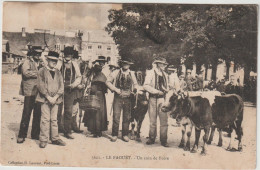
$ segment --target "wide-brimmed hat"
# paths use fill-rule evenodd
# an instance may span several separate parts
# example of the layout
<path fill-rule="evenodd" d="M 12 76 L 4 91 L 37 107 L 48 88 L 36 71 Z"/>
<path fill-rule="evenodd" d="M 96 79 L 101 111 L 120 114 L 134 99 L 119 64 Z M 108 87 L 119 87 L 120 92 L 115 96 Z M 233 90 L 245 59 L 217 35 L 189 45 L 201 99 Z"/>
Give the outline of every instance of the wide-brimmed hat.
<path fill-rule="evenodd" d="M 93 63 L 100 62 L 107 62 L 106 57 L 104 56 L 98 56 L 98 59 L 94 60 Z"/>
<path fill-rule="evenodd" d="M 130 58 L 124 58 L 126 59 L 122 59 L 119 61 L 122 65 L 123 64 L 133 65 L 134 64 Z"/>
<path fill-rule="evenodd" d="M 178 69 L 173 65 L 169 65 L 167 68 L 167 70 L 172 71 L 176 71 Z"/>
<path fill-rule="evenodd" d="M 42 46 L 33 46 L 28 50 L 27 55 L 28 56 L 41 56 L 41 55 L 43 51 L 41 47 Z"/>
<path fill-rule="evenodd" d="M 168 64 L 165 58 L 160 57 L 156 57 L 158 58 L 154 58 L 156 59 L 152 62 L 155 63 L 159 63 L 163 64 L 168 65 Z"/>
<path fill-rule="evenodd" d="M 59 58 L 59 53 L 58 53 L 54 51 L 49 51 L 47 57 L 46 55 L 47 59 L 55 60 L 58 60 Z"/>
<path fill-rule="evenodd" d="M 98 56 L 98 59 L 94 61 L 101 62 L 99 61 L 103 62 L 102 61 L 106 62 L 107 61 L 105 56 Z"/>
<path fill-rule="evenodd" d="M 75 50 L 74 49 L 73 47 L 68 46 L 67 48 L 66 46 L 62 52 L 65 54 L 63 55 L 74 55 Z"/>
<path fill-rule="evenodd" d="M 119 68 L 118 64 L 112 63 L 114 64 L 110 63 L 112 64 L 109 64 L 109 67 L 114 68 L 112 67 L 116 68 Z"/>

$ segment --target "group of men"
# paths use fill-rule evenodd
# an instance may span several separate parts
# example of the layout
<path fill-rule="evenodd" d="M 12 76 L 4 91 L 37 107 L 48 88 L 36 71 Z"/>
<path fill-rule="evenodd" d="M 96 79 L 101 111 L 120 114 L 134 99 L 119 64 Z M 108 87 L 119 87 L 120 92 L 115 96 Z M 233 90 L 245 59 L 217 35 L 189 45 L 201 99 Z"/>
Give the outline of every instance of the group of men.
<path fill-rule="evenodd" d="M 36 140 L 40 140 L 40 147 L 45 149 L 49 137 L 54 145 L 55 144 L 64 146 L 66 144 L 59 137 L 59 132 L 62 132 L 67 139 L 74 139 L 72 131 L 79 133 L 83 132 L 77 127 L 76 117 L 77 109 L 77 104 L 82 97 L 87 86 L 86 81 L 88 74 L 88 63 L 82 66 L 80 62 L 77 62 L 79 57 L 78 52 L 71 47 L 66 47 L 63 52 L 64 56 L 60 61 L 60 55 L 54 51 L 50 51 L 46 57 L 46 61 L 39 64 L 42 51 L 32 48 L 28 53 L 28 57 L 22 65 L 22 78 L 20 94 L 24 96 L 24 106 L 17 143 L 23 143 L 27 137 L 27 133 L 32 110 L 33 110 L 33 116 L 31 138 Z M 182 75 L 178 77 L 175 68 L 167 63 L 165 58 L 158 57 L 152 62 L 153 68 L 147 71 L 143 85 L 138 84 L 134 72 L 130 70 L 130 66 L 135 63 L 128 59 L 121 60 L 119 70 L 115 67 L 111 67 L 111 74 L 107 74 L 106 86 L 114 93 L 113 110 L 113 121 L 111 142 L 117 141 L 119 128 L 121 112 L 122 112 L 122 141 L 129 142 L 128 134 L 131 115 L 131 103 L 130 94 L 135 92 L 142 86 L 143 90 L 149 93 L 149 97 L 148 110 L 150 122 L 149 138 L 146 144 L 150 145 L 154 144 L 157 134 L 157 117 L 159 117 L 160 123 L 160 141 L 162 146 L 168 147 L 167 139 L 168 127 L 168 115 L 160 110 L 164 101 L 165 94 L 168 90 L 173 89 L 177 91 L 193 90 L 195 83 L 188 69 L 186 77 Z M 197 87 L 203 86 L 203 78 L 199 75 L 196 80 Z"/>
<path fill-rule="evenodd" d="M 58 129 L 58 123 L 62 122 L 61 119 L 64 119 L 64 125 L 62 129 L 65 137 L 69 139 L 73 139 L 71 132 L 73 127 L 74 132 L 81 132 L 74 125 L 75 121 L 72 116 L 73 110 L 73 106 L 78 98 L 80 98 L 80 90 L 85 88 L 83 83 L 79 65 L 73 58 L 78 58 L 78 52 L 71 47 L 66 47 L 63 52 L 65 57 L 60 61 L 60 54 L 54 51 L 49 51 L 47 56 L 42 59 L 42 50 L 35 47 L 31 47 L 28 52 L 25 60 L 22 65 L 22 79 L 20 89 L 20 94 L 24 96 L 24 105 L 17 142 L 18 143 L 23 143 L 27 137 L 28 128 L 32 111 L 33 109 L 33 116 L 31 138 L 36 140 L 40 140 L 40 147 L 45 148 L 50 137 L 53 144 L 65 146 L 65 143 L 59 138 Z M 64 114 L 61 113 L 64 106 Z"/>

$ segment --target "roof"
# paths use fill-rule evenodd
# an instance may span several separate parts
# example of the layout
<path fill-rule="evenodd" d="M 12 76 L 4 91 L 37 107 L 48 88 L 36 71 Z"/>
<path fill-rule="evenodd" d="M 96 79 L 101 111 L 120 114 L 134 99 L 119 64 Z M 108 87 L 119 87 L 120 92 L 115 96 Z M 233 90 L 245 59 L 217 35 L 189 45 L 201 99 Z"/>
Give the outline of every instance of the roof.
<path fill-rule="evenodd" d="M 2 45 L 6 45 L 8 42 L 8 40 L 3 39 L 2 41 Z"/>
<path fill-rule="evenodd" d="M 2 45 L 4 45 L 6 46 L 2 48 L 2 52 L 7 52 L 7 50 L 8 40 L 3 39 L 2 41 Z"/>
<path fill-rule="evenodd" d="M 26 37 L 22 37 L 22 33 L 20 32 L 3 32 L 3 38 L 4 40 L 8 40 L 10 48 L 10 53 L 17 55 L 24 56 L 26 55 L 22 52 L 22 49 L 25 49 L 27 45 L 38 46 L 46 47 L 46 43 L 50 48 L 54 48 L 54 45 L 59 44 L 61 45 L 61 49 L 62 47 L 63 49 L 64 45 L 71 45 L 69 46 L 76 45 L 80 46 L 80 41 L 81 41 L 79 37 L 67 37 L 59 35 L 48 34 L 40 33 L 26 33 Z"/>

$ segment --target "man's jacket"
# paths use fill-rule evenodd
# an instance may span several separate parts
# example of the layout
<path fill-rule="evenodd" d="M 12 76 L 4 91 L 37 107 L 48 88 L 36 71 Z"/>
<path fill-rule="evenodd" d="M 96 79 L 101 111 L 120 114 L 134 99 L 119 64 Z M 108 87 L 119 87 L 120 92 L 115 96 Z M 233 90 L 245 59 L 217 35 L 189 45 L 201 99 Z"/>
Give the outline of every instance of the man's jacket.
<path fill-rule="evenodd" d="M 22 80 L 21 82 L 19 94 L 25 96 L 36 96 L 38 92 L 37 87 L 37 80 L 38 68 L 38 64 L 31 58 L 27 58 L 24 62 L 22 66 Z"/>

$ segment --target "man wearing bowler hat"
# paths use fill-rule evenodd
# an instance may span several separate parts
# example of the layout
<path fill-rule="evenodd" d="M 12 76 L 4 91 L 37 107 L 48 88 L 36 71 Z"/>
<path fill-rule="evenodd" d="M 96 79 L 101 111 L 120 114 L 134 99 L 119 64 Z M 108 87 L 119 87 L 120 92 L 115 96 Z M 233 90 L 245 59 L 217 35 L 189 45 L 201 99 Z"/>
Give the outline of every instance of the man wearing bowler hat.
<path fill-rule="evenodd" d="M 126 142 L 130 141 L 129 140 L 128 136 L 129 126 L 131 114 L 131 104 L 130 95 L 133 90 L 138 86 L 137 81 L 135 75 L 129 68 L 133 63 L 128 59 L 125 59 L 120 61 L 121 67 L 119 70 L 116 70 L 109 75 L 106 83 L 110 90 L 116 93 L 114 94 L 113 109 L 113 118 L 112 133 L 112 137 L 111 141 L 114 142 L 116 141 L 118 137 L 119 125 L 120 121 L 121 111 L 123 111 L 122 134 L 122 140 Z"/>
<path fill-rule="evenodd" d="M 167 147 L 168 147 L 167 141 L 168 123 L 168 118 L 167 114 L 161 111 L 161 108 L 164 101 L 165 92 L 169 89 L 168 76 L 166 72 L 164 71 L 167 65 L 166 59 L 159 57 L 157 57 L 154 61 L 153 63 L 154 67 L 153 69 L 147 71 L 146 77 L 143 86 L 146 91 L 149 92 L 149 103 L 148 110 L 150 121 L 149 140 L 145 143 L 148 145 L 154 144 L 157 134 L 157 116 L 159 116 L 160 124 L 160 141 L 162 146 Z"/>
<path fill-rule="evenodd" d="M 45 148 L 47 144 L 50 134 L 50 139 L 52 142 L 52 144 L 58 145 L 65 146 L 65 142 L 64 142 L 59 138 L 57 121 L 58 105 L 62 102 L 64 89 L 63 78 L 61 72 L 57 69 L 55 67 L 57 63 L 59 55 L 57 52 L 51 51 L 48 53 L 47 60 L 47 65 L 39 70 L 38 79 L 38 83 L 37 85 L 39 92 L 35 100 L 41 103 L 41 115 L 40 138 L 40 146 L 41 148 Z"/>
<path fill-rule="evenodd" d="M 40 107 L 39 103 L 35 103 L 35 99 L 38 92 L 37 87 L 37 78 L 39 63 L 39 57 L 41 56 L 42 50 L 42 49 L 35 47 L 31 47 L 27 53 L 28 57 L 24 62 L 22 66 L 22 79 L 19 94 L 24 96 L 24 105 L 21 122 L 20 124 L 20 128 L 18 136 L 17 143 L 23 143 L 27 137 L 27 135 L 32 109 L 33 111 L 33 116 L 32 125 L 31 138 L 34 139 L 38 140 L 39 139 L 40 127 L 40 118 L 41 114 Z"/>
<path fill-rule="evenodd" d="M 74 138 L 71 133 L 72 127 L 72 119 L 73 105 L 74 101 L 77 99 L 76 90 L 77 92 L 77 87 L 80 85 L 82 78 L 78 64 L 74 61 L 72 61 L 72 58 L 75 53 L 73 47 L 65 47 L 64 51 L 64 58 L 61 70 L 62 76 L 63 74 L 64 84 L 64 136 L 69 139 L 74 139 Z"/>

